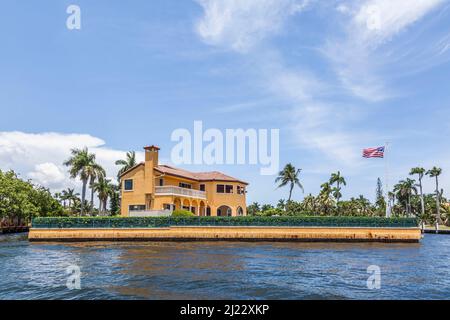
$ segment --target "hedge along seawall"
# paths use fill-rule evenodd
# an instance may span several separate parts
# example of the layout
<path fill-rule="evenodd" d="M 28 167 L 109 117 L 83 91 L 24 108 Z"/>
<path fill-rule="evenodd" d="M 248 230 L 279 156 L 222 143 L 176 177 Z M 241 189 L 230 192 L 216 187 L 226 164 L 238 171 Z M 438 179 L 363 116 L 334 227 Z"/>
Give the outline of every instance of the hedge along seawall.
<path fill-rule="evenodd" d="M 40 217 L 32 219 L 32 228 L 39 229 L 51 229 L 100 228 L 165 228 L 173 226 L 238 226 L 295 227 L 362 227 L 395 228 L 413 228 L 418 226 L 418 220 L 414 218 L 392 218 L 370 217 L 352 217 L 344 216 L 338 217 L 316 216 L 276 217 L 262 217 L 247 216 L 243 217 L 80 217 L 76 218 L 58 217 Z"/>

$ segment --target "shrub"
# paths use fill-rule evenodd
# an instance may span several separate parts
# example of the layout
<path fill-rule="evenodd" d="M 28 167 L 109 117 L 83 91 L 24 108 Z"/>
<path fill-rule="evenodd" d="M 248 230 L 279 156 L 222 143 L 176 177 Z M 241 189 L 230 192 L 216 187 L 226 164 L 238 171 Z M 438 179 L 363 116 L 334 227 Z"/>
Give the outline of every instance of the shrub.
<path fill-rule="evenodd" d="M 172 217 L 191 217 L 196 216 L 193 213 L 187 210 L 174 210 L 172 214 Z"/>
<path fill-rule="evenodd" d="M 317 227 L 418 227 L 418 220 L 413 218 L 390 218 L 368 217 L 353 217 L 305 216 L 280 216 L 274 217 L 256 216 L 228 217 L 200 217 L 192 216 L 150 217 L 85 217 L 77 218 L 55 217 L 42 217 L 34 218 L 32 224 L 32 228 L 153 228 L 175 226 L 287 226 L 298 227 L 302 226 Z"/>

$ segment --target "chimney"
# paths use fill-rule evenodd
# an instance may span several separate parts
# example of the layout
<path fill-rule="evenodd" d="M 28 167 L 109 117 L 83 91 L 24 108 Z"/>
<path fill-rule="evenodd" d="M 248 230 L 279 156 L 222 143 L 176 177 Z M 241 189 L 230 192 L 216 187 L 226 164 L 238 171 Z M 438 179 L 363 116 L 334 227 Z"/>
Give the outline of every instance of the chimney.
<path fill-rule="evenodd" d="M 153 162 L 153 166 L 157 166 L 159 163 L 158 155 L 160 148 L 154 145 L 150 146 L 148 146 L 144 147 L 145 153 L 145 160 L 146 162 L 151 161 Z"/>
<path fill-rule="evenodd" d="M 145 153 L 145 170 L 144 168 L 145 180 L 146 180 L 144 188 L 146 194 L 153 194 L 154 192 L 154 167 L 158 165 L 158 155 L 160 148 L 156 146 L 153 145 L 151 146 L 144 147 Z"/>

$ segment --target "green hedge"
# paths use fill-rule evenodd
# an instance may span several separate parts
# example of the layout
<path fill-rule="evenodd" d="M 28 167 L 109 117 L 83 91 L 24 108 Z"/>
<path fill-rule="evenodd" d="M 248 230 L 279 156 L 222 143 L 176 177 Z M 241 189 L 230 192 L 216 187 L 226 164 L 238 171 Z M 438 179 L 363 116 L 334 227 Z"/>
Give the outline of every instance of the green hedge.
<path fill-rule="evenodd" d="M 191 217 L 196 216 L 191 211 L 185 210 L 174 210 L 172 213 L 172 217 Z"/>
<path fill-rule="evenodd" d="M 417 219 L 411 218 L 390 218 L 368 217 L 343 217 L 306 216 L 286 217 L 257 217 L 253 216 L 235 217 L 196 217 L 83 217 L 77 218 L 55 217 L 42 217 L 34 218 L 32 222 L 32 228 L 159 228 L 173 226 L 281 226 L 350 227 L 417 227 L 418 223 Z"/>

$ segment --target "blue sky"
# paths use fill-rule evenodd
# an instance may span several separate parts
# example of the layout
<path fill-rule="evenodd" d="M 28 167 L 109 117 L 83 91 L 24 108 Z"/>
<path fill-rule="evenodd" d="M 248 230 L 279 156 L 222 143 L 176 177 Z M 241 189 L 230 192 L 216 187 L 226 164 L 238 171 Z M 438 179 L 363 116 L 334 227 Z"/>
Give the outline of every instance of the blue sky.
<path fill-rule="evenodd" d="M 161 147 L 161 158 L 170 163 L 171 133 L 178 128 L 192 129 L 194 120 L 202 120 L 205 128 L 280 128 L 280 164 L 290 162 L 303 169 L 301 179 L 307 193 L 316 193 L 332 172 L 340 170 L 349 184 L 343 191 L 344 197 L 363 195 L 374 198 L 377 177 L 384 177 L 384 161 L 361 159 L 361 149 L 390 143 L 389 154 L 390 183 L 406 177 L 411 167 L 419 165 L 429 168 L 434 165 L 443 167 L 442 188 L 450 190 L 450 152 L 446 146 L 450 131 L 450 19 L 449 0 L 419 0 L 412 3 L 406 0 L 326 1 L 267 0 L 203 1 L 59 1 L 44 0 L 37 2 L 3 0 L 0 16 L 0 109 L 0 169 L 16 169 L 24 177 L 49 186 L 54 190 L 79 184 L 69 180 L 62 162 L 72 147 L 87 146 L 94 151 L 111 176 L 115 175 L 113 162 L 128 150 L 141 151 L 144 145 L 156 144 Z M 248 201 L 273 202 L 287 197 L 287 189 L 275 190 L 274 176 L 260 176 L 258 166 L 184 166 L 191 171 L 220 170 L 250 182 Z M 81 30 L 68 30 L 66 9 L 71 3 L 81 7 Z M 432 192 L 432 181 L 426 180 L 426 191 Z M 300 199 L 304 196 L 297 190 L 293 198 Z"/>

